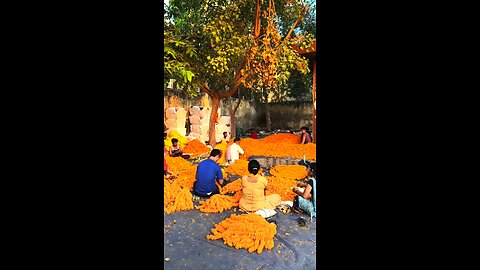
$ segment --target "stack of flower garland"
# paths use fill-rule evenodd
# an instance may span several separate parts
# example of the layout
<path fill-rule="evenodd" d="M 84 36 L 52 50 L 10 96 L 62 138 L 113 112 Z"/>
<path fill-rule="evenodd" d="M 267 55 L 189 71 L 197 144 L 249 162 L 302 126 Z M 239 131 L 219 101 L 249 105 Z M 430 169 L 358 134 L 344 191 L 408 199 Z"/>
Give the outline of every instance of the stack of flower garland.
<path fill-rule="evenodd" d="M 266 138 L 261 139 L 261 142 L 266 143 L 283 143 L 300 144 L 301 142 L 300 138 L 302 137 L 299 135 L 287 133 L 278 133 L 280 134 L 276 134 L 265 137 Z"/>
<path fill-rule="evenodd" d="M 199 165 L 192 165 L 192 166 L 185 170 L 178 173 L 178 177 L 173 181 L 177 183 L 182 187 L 190 189 L 188 190 L 193 190 L 193 184 L 195 180 L 196 170 L 198 166 Z"/>
<path fill-rule="evenodd" d="M 281 196 L 282 201 L 293 201 L 294 197 L 297 196 L 292 190 L 292 188 L 296 186 L 296 180 L 291 178 L 277 177 L 266 177 L 268 181 L 268 185 L 269 189 L 266 191 L 266 195 L 277 194 Z"/>
<path fill-rule="evenodd" d="M 270 174 L 277 177 L 289 178 L 298 179 L 302 179 L 306 177 L 307 177 L 307 171 L 305 166 L 299 165 L 277 165 L 270 169 Z"/>
<path fill-rule="evenodd" d="M 241 179 L 238 179 L 226 185 L 222 188 L 220 190 L 220 194 L 224 195 L 225 194 L 230 193 L 234 193 L 242 190 L 242 186 Z"/>
<path fill-rule="evenodd" d="M 261 254 L 264 248 L 271 249 L 274 247 L 274 241 L 273 239 L 276 233 L 276 225 L 272 223 L 268 223 L 264 218 L 256 214 L 250 214 L 238 215 L 232 214 L 230 217 L 217 224 L 215 228 L 211 230 L 212 235 L 207 235 L 207 240 L 214 240 L 222 238 L 226 244 L 232 247 L 233 245 L 237 249 L 242 248 L 246 249 L 251 253 L 255 251 L 259 254 Z"/>
<path fill-rule="evenodd" d="M 219 213 L 229 209 L 235 206 L 238 206 L 238 200 L 237 202 L 235 196 L 230 196 L 218 194 L 215 194 L 205 201 L 201 201 L 199 206 L 195 207 L 202 212 L 210 213 L 219 212 Z"/>
<path fill-rule="evenodd" d="M 189 210 L 193 209 L 193 202 L 192 195 L 189 189 L 181 187 L 178 182 L 174 181 L 171 185 L 167 180 L 164 180 L 164 212 L 168 214 L 175 211 Z"/>
<path fill-rule="evenodd" d="M 184 148 L 183 151 L 185 153 L 192 153 L 191 158 L 194 158 L 199 156 L 202 154 L 210 152 L 210 149 L 204 144 L 203 143 L 196 139 L 193 140 L 188 142 Z"/>
<path fill-rule="evenodd" d="M 237 160 L 232 164 L 228 166 L 225 170 L 225 173 L 227 173 L 231 175 L 235 175 L 242 176 L 247 175 L 249 174 L 248 169 L 248 161 L 240 159 L 238 160 Z"/>
<path fill-rule="evenodd" d="M 238 143 L 246 153 L 240 157 L 243 160 L 248 160 L 248 157 L 253 156 L 285 157 L 302 158 L 304 154 L 307 160 L 316 160 L 316 145 L 312 143 L 304 144 L 300 144 L 300 136 L 293 134 L 275 134 L 259 140 L 249 138 L 243 139 Z"/>
<path fill-rule="evenodd" d="M 193 163 L 189 162 L 183 158 L 181 157 L 170 157 L 169 155 L 165 155 L 165 160 L 170 170 L 177 173 L 181 171 L 187 170 L 193 166 Z"/>

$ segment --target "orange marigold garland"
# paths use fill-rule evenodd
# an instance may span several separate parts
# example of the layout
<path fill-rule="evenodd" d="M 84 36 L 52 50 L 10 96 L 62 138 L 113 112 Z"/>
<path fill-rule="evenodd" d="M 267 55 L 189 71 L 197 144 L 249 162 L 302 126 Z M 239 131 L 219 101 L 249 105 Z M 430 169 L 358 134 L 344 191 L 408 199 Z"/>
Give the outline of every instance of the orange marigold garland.
<path fill-rule="evenodd" d="M 164 181 L 164 212 L 168 214 L 175 211 L 189 210 L 193 209 L 193 200 L 192 195 L 188 188 L 184 188 L 180 187 L 178 183 L 174 183 L 170 184 L 168 181 Z"/>
<path fill-rule="evenodd" d="M 269 190 L 266 191 L 266 195 L 277 194 L 281 196 L 282 201 L 293 201 L 294 197 L 297 196 L 292 190 L 293 187 L 296 187 L 297 183 L 295 179 L 291 178 L 279 177 L 266 177 L 268 181 Z"/>
<path fill-rule="evenodd" d="M 286 133 L 278 133 L 280 134 L 276 134 L 265 137 L 266 138 L 261 139 L 261 142 L 266 143 L 283 143 L 300 144 L 301 142 L 300 137 L 301 139 L 301 136 L 296 134 Z"/>
<path fill-rule="evenodd" d="M 225 169 L 225 173 L 227 173 L 231 175 L 237 175 L 241 176 L 250 174 L 249 173 L 248 170 L 248 161 L 240 159 L 238 161 L 237 159 L 234 163 L 230 165 Z"/>
<path fill-rule="evenodd" d="M 234 193 L 242 190 L 242 184 L 240 179 L 238 179 L 226 185 L 222 188 L 221 189 L 220 194 Z"/>
<path fill-rule="evenodd" d="M 238 206 L 238 202 L 236 202 L 234 197 L 225 195 L 217 194 L 215 194 L 205 201 L 201 201 L 199 206 L 195 207 L 202 212 L 211 213 L 218 212 L 222 212 L 231 208 L 235 206 Z"/>
<path fill-rule="evenodd" d="M 193 165 L 189 168 L 179 173 L 178 174 L 177 178 L 173 181 L 177 183 L 182 187 L 187 188 L 190 190 L 194 189 L 193 188 L 193 184 L 195 180 L 196 172 L 198 165 Z"/>
<path fill-rule="evenodd" d="M 193 163 L 189 162 L 183 158 L 181 157 L 171 157 L 167 155 L 165 156 L 165 160 L 170 170 L 171 170 L 174 172 L 179 172 L 185 170 L 187 170 L 193 166 Z"/>
<path fill-rule="evenodd" d="M 316 160 L 316 144 L 312 143 L 304 144 L 300 144 L 300 136 L 293 134 L 275 134 L 277 135 L 272 135 L 260 140 L 248 138 L 242 139 L 239 144 L 245 152 L 245 154 L 239 157 L 243 160 L 247 160 L 251 156 L 287 157 L 302 159 L 304 154 L 307 160 Z M 294 143 L 296 139 L 298 139 L 298 143 Z"/>
<path fill-rule="evenodd" d="M 300 179 L 307 177 L 307 171 L 305 166 L 299 165 L 277 165 L 270 169 L 270 174 L 274 176 L 287 178 Z"/>
<path fill-rule="evenodd" d="M 193 140 L 188 142 L 184 148 L 183 147 L 183 152 L 186 153 L 192 153 L 191 159 L 199 156 L 205 153 L 210 152 L 210 149 L 203 143 L 196 139 Z"/>
<path fill-rule="evenodd" d="M 228 218 L 216 225 L 214 229 L 211 230 L 212 234 L 206 236 L 207 240 L 214 240 L 222 238 L 226 244 L 237 249 L 242 248 L 246 249 L 251 253 L 255 251 L 259 254 L 263 253 L 263 248 L 270 249 L 274 248 L 274 237 L 276 233 L 276 225 L 268 222 L 260 216 L 254 213 L 250 214 L 237 215 L 233 214 Z"/>

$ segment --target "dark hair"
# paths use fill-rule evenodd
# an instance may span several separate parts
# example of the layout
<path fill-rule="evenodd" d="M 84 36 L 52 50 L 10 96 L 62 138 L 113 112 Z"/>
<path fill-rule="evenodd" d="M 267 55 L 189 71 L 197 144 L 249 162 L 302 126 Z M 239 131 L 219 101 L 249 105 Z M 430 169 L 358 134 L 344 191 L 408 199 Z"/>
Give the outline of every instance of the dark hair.
<path fill-rule="evenodd" d="M 178 139 L 174 138 L 173 139 L 172 137 L 171 142 L 174 143 L 178 142 Z"/>
<path fill-rule="evenodd" d="M 310 168 L 313 174 L 313 177 L 316 178 L 316 162 L 313 162 L 309 164 L 309 168 Z"/>
<path fill-rule="evenodd" d="M 228 132 L 224 131 L 223 134 L 227 133 L 228 135 Z"/>
<path fill-rule="evenodd" d="M 218 149 L 213 149 L 210 154 L 210 157 L 221 156 L 221 151 Z"/>
<path fill-rule="evenodd" d="M 305 130 L 308 131 L 308 128 L 305 126 L 304 125 L 301 129 L 301 130 Z"/>
<path fill-rule="evenodd" d="M 234 142 L 237 142 L 241 140 L 240 138 L 236 138 L 235 137 Z"/>
<path fill-rule="evenodd" d="M 248 171 L 254 175 L 256 175 L 258 172 L 260 168 L 261 167 L 259 162 L 256 160 L 253 159 L 249 161 L 248 166 Z"/>

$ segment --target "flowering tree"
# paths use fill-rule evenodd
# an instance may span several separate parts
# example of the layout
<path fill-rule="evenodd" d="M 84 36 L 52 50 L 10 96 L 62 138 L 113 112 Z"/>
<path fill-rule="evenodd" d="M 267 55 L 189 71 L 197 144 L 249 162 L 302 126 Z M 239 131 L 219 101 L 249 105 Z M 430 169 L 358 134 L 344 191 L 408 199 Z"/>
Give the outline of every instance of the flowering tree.
<path fill-rule="evenodd" d="M 166 11 L 167 16 L 172 22 L 173 27 L 182 35 L 189 38 L 198 58 L 189 62 L 195 76 L 191 82 L 212 98 L 212 107 L 209 126 L 210 130 L 209 137 L 209 144 L 215 147 L 215 124 L 221 100 L 232 96 L 243 85 L 246 89 L 259 90 L 254 86 L 263 85 L 272 88 L 276 87 L 278 83 L 287 80 L 289 75 L 286 71 L 290 69 L 308 69 L 307 60 L 298 54 L 292 47 L 304 43 L 310 43 L 307 36 L 291 39 L 293 31 L 301 20 L 309 6 L 308 2 L 305 6 L 302 1 L 284 0 L 251 0 L 197 0 L 187 1 L 171 0 Z M 292 20 L 293 15 L 296 19 L 284 37 L 279 34 L 280 27 L 279 22 Z M 277 15 L 276 6 L 281 7 Z M 233 123 L 235 118 L 231 115 Z"/>

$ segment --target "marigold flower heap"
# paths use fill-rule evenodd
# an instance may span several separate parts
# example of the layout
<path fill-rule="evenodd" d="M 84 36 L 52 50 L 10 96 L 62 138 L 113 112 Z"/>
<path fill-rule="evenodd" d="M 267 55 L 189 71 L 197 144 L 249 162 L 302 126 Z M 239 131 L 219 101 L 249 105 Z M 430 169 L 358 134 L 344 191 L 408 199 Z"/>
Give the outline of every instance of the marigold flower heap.
<path fill-rule="evenodd" d="M 240 179 L 238 179 L 226 185 L 222 188 L 221 187 L 220 194 L 222 194 L 223 195 L 229 193 L 234 193 L 242 190 L 242 184 Z"/>
<path fill-rule="evenodd" d="M 195 180 L 196 170 L 198 166 L 199 165 L 193 165 L 189 168 L 179 173 L 178 174 L 177 178 L 173 181 L 177 183 L 182 187 L 190 189 L 188 190 L 193 190 L 193 184 Z"/>
<path fill-rule="evenodd" d="M 316 145 L 312 143 L 304 144 L 300 144 L 300 135 L 291 134 L 277 134 L 266 137 L 263 139 L 254 139 L 248 138 L 240 140 L 239 144 L 245 152 L 245 154 L 241 156 L 241 159 L 246 160 L 251 156 L 287 157 L 302 158 L 304 154 L 307 160 L 316 160 Z"/>
<path fill-rule="evenodd" d="M 276 134 L 268 136 L 262 139 L 261 138 L 261 142 L 266 143 L 286 143 L 297 144 L 301 143 L 300 136 L 295 134 L 285 133 L 278 133 L 280 134 Z"/>
<path fill-rule="evenodd" d="M 191 159 L 199 156 L 202 154 L 209 152 L 210 150 L 207 146 L 198 140 L 196 139 L 193 140 L 188 142 L 184 148 L 183 147 L 183 152 L 186 153 L 192 153 Z"/>
<path fill-rule="evenodd" d="M 297 179 L 301 179 L 305 178 L 308 174 L 307 173 L 306 167 L 301 165 L 277 165 L 270 169 L 270 174 L 274 176 L 280 177 Z"/>
<path fill-rule="evenodd" d="M 189 162 L 183 158 L 181 157 L 171 157 L 167 155 L 165 156 L 165 160 L 170 170 L 171 170 L 174 172 L 178 172 L 190 169 L 193 165 L 191 162 Z"/>
<path fill-rule="evenodd" d="M 228 166 L 225 170 L 225 173 L 227 173 L 231 175 L 237 175 L 242 176 L 247 175 L 249 174 L 248 169 L 248 161 L 240 159 L 238 160 L 237 160 L 232 164 Z"/>
<path fill-rule="evenodd" d="M 230 196 L 218 194 L 215 194 L 205 201 L 201 201 L 199 206 L 195 207 L 202 212 L 211 213 L 218 212 L 222 212 L 231 208 L 235 206 L 238 206 L 238 201 L 234 201 L 236 200 L 235 196 Z"/>
<path fill-rule="evenodd" d="M 166 180 L 164 180 L 164 212 L 168 214 L 175 211 L 189 210 L 193 209 L 193 200 L 192 195 L 189 189 L 181 187 L 178 183 L 174 182 L 171 184 Z"/>
<path fill-rule="evenodd" d="M 292 187 L 296 187 L 296 180 L 291 178 L 277 177 L 266 177 L 268 181 L 268 183 L 269 189 L 266 191 L 266 195 L 277 194 L 281 196 L 282 201 L 293 201 L 294 197 L 298 195 L 292 191 Z"/>
<path fill-rule="evenodd" d="M 226 244 L 237 249 L 243 248 L 248 250 L 251 253 L 255 251 L 259 254 L 263 253 L 263 248 L 270 249 L 274 248 L 274 241 L 273 239 L 276 233 L 276 225 L 272 223 L 268 223 L 265 219 L 254 213 L 250 214 L 237 215 L 233 214 L 228 218 L 217 224 L 215 228 L 211 230 L 212 234 L 206 236 L 207 240 L 214 240 L 222 238 Z"/>

